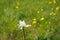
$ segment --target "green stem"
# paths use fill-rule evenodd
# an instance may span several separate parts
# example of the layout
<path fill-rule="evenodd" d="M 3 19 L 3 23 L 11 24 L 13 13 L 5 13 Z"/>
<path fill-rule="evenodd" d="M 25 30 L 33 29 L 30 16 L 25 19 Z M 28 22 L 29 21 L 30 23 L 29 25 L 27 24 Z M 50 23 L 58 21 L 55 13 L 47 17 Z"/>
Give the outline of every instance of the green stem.
<path fill-rule="evenodd" d="M 26 40 L 25 31 L 23 26 L 23 36 L 24 38 L 22 39 Z"/>

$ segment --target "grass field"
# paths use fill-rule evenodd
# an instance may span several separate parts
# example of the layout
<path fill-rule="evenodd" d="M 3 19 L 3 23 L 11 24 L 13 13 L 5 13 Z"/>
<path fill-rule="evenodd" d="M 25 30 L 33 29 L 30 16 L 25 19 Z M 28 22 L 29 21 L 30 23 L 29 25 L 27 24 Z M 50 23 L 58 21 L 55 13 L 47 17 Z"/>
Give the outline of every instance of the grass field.
<path fill-rule="evenodd" d="M 24 20 L 26 23 L 31 25 L 31 26 L 27 28 L 28 27 L 24 27 L 25 35 L 25 40 L 60 40 L 60 0 L 0 0 L 0 40 L 24 40 L 23 36 L 24 38 L 24 34 L 23 30 L 19 28 L 19 20 Z"/>

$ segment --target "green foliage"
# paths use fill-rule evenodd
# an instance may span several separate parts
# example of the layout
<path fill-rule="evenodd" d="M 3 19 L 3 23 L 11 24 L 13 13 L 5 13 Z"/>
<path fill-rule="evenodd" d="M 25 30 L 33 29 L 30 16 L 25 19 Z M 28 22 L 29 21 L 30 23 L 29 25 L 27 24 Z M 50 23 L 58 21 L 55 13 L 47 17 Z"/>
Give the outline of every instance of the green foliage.
<path fill-rule="evenodd" d="M 60 0 L 4 0 L 0 0 L 0 40 L 23 40 L 23 35 L 24 37 L 23 32 L 24 31 L 19 28 L 19 20 L 25 20 L 27 24 L 31 24 L 31 27 L 25 28 L 24 28 L 26 35 L 26 40 L 60 40 Z M 34 20 L 32 19 L 36 18 L 35 22 L 36 21 L 37 21 L 36 24 L 33 24 L 33 22 Z M 43 18 L 45 19 L 40 19 Z M 54 2 L 56 1 L 56 3 Z"/>

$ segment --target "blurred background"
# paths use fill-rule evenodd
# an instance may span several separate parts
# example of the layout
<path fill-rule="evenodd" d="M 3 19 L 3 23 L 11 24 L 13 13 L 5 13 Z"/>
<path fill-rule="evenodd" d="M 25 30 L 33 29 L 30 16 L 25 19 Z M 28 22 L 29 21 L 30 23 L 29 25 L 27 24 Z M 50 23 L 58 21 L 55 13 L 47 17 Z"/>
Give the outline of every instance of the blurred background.
<path fill-rule="evenodd" d="M 24 26 L 25 35 L 25 39 L 28 40 L 60 40 L 60 0 L 0 0 L 0 40 L 24 40 L 23 35 L 24 37 L 23 33 L 24 35 L 23 29 L 22 31 L 19 27 L 19 20 L 23 20 L 27 23 L 25 24 L 31 24 L 31 26 L 27 28 L 25 27 Z"/>

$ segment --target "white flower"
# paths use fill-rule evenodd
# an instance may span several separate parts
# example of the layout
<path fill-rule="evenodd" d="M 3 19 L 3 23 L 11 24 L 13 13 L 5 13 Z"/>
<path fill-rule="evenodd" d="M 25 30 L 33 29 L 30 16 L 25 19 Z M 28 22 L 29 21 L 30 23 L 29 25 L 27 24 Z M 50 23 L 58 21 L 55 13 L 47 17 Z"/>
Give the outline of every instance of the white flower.
<path fill-rule="evenodd" d="M 24 20 L 22 22 L 20 19 L 19 24 L 19 28 L 22 29 L 24 27 L 28 27 L 32 25 L 26 25 L 26 24 Z"/>

